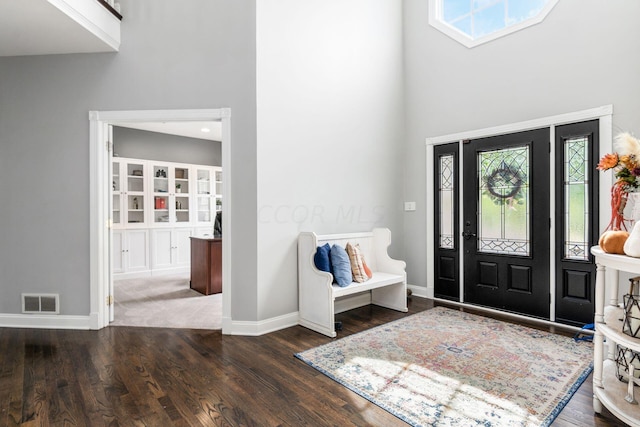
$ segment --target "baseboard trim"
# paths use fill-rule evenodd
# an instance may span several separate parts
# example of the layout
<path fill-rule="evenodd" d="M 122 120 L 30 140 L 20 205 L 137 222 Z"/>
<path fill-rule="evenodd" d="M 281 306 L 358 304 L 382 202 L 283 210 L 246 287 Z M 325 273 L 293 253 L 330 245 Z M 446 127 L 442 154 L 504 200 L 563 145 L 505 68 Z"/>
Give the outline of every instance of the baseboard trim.
<path fill-rule="evenodd" d="M 36 315 L 14 314 L 0 314 L 0 327 L 13 328 L 49 329 L 64 329 L 87 330 L 91 329 L 91 321 L 90 316 L 51 315 Z"/>
<path fill-rule="evenodd" d="M 229 332 L 224 331 L 224 321 L 223 324 L 223 333 L 231 335 L 258 336 L 290 327 L 298 325 L 298 312 L 296 312 L 260 321 L 231 321 L 231 326 Z"/>
<path fill-rule="evenodd" d="M 130 272 L 114 274 L 113 278 L 116 280 L 130 279 L 143 278 L 172 275 L 177 274 L 190 273 L 190 266 L 182 266 L 180 267 L 164 268 Z"/>
<path fill-rule="evenodd" d="M 151 270 L 151 276 L 164 276 L 181 274 L 186 273 L 190 273 L 190 266 L 183 266 L 183 267 L 160 269 Z"/>
<path fill-rule="evenodd" d="M 423 287 L 414 285 L 407 285 L 407 288 L 411 290 L 412 291 L 412 295 L 424 298 L 428 298 L 432 299 L 434 297 L 429 297 L 428 294 L 429 296 L 428 288 Z"/>
<path fill-rule="evenodd" d="M 298 316 L 298 311 L 284 315 L 260 321 L 233 321 L 230 319 L 223 318 L 223 334 L 234 335 L 253 336 L 257 336 L 294 326 L 299 325 Z M 343 298 L 335 301 L 335 314 L 371 304 L 372 302 L 370 291 L 355 295 Z M 415 289 L 425 289 L 416 286 Z M 414 295 L 420 296 L 417 292 Z"/>
<path fill-rule="evenodd" d="M 153 276 L 151 274 L 151 270 L 146 270 L 142 271 L 131 272 L 121 273 L 117 273 L 113 275 L 113 280 L 133 279 L 140 278 L 145 278 Z"/>

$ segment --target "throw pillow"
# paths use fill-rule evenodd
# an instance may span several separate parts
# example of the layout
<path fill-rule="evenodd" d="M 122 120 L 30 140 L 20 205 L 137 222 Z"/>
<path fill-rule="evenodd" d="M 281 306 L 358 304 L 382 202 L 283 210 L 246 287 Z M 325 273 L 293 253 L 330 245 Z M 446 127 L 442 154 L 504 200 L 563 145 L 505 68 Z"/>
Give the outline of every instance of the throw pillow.
<path fill-rule="evenodd" d="M 317 269 L 322 271 L 331 273 L 330 245 L 327 243 L 322 246 L 318 246 L 315 254 L 314 255 L 314 263 Z"/>
<path fill-rule="evenodd" d="M 373 274 L 371 270 L 366 263 L 364 259 L 364 257 L 362 257 L 363 266 L 366 274 L 369 277 L 367 278 L 372 278 Z"/>
<path fill-rule="evenodd" d="M 352 283 L 352 275 L 349 257 L 345 249 L 338 245 L 334 244 L 331 248 L 330 255 L 333 271 L 334 281 L 341 287 L 345 287 Z"/>
<path fill-rule="evenodd" d="M 359 244 L 352 245 L 351 243 L 347 243 L 346 248 L 347 253 L 349 257 L 353 279 L 354 282 L 360 283 L 365 282 L 369 278 L 366 273 L 363 263 L 363 258 L 361 250 Z"/>

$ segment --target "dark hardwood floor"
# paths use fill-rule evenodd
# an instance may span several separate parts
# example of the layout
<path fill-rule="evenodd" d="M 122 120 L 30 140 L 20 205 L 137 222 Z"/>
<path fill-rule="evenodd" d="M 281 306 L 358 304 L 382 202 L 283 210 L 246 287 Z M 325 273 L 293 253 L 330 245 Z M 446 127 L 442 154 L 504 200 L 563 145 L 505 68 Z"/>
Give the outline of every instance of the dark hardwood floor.
<path fill-rule="evenodd" d="M 295 353 L 332 340 L 302 327 L 297 326 L 259 337 L 224 336 L 218 331 L 122 327 L 110 327 L 97 331 L 0 329 L 0 426 L 326 426 L 401 426 L 405 423 L 294 358 Z M 337 315 L 344 325 L 341 337 L 433 307 L 433 301 L 412 297 L 407 314 L 372 306 L 361 308 Z M 592 408 L 592 385 L 589 377 L 552 425 L 557 426 L 623 426 L 608 413 L 595 415 Z"/>

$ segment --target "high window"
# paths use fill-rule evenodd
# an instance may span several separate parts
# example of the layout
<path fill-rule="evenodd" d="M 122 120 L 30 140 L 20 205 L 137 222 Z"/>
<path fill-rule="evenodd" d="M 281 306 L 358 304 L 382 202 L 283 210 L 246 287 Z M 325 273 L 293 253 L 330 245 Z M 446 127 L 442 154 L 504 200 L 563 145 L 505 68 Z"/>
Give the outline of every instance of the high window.
<path fill-rule="evenodd" d="M 431 25 L 468 47 L 472 47 L 511 33 L 535 24 L 541 22 L 555 5 L 558 0 L 429 0 L 429 21 Z"/>

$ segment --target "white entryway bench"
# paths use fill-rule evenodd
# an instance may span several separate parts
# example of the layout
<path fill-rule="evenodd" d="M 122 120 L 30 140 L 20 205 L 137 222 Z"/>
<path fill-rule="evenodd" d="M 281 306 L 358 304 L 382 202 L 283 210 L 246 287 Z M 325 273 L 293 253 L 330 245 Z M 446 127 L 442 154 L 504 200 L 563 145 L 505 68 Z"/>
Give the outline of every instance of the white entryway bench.
<path fill-rule="evenodd" d="M 386 250 L 391 242 L 391 231 L 386 228 L 375 228 L 372 232 L 320 235 L 310 232 L 300 233 L 298 241 L 298 276 L 299 298 L 299 324 L 330 337 L 335 337 L 335 303 L 337 298 L 367 292 L 371 293 L 369 303 L 404 312 L 408 312 L 407 303 L 405 262 L 390 258 Z M 359 244 L 366 263 L 373 273 L 373 277 L 362 283 L 353 282 L 344 288 L 333 283 L 333 274 L 316 269 L 314 258 L 317 247 L 326 243 L 339 245 L 344 248 L 347 243 Z"/>

